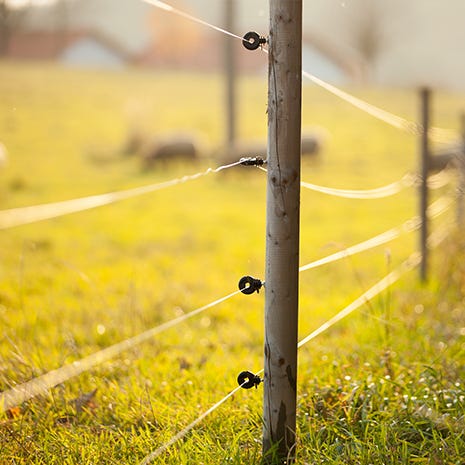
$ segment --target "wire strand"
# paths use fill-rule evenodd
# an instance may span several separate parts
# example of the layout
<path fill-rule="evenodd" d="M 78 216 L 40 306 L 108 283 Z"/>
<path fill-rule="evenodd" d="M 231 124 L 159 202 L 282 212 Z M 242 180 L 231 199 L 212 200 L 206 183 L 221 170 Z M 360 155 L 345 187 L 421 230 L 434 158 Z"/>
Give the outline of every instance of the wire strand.
<path fill-rule="evenodd" d="M 343 100 L 362 111 L 398 129 L 417 136 L 423 132 L 423 128 L 421 124 L 414 122 L 408 120 L 367 102 L 343 90 L 302 69 L 302 75 L 317 85 Z M 458 136 L 454 131 L 436 127 L 429 128 L 429 136 L 433 141 L 441 143 L 446 143 L 457 140 Z M 267 54 L 269 53 L 267 49 L 262 48 L 262 51 Z"/>
<path fill-rule="evenodd" d="M 391 229 L 369 239 L 330 255 L 302 266 L 299 269 L 300 272 L 306 271 L 356 254 L 376 247 L 392 241 L 400 236 L 404 232 L 411 232 L 418 229 L 421 225 L 421 220 L 419 216 L 415 216 L 406 221 L 400 226 Z M 449 209 L 453 202 L 453 198 L 444 196 L 432 203 L 428 208 L 428 217 L 435 218 Z"/>
<path fill-rule="evenodd" d="M 13 388 L 0 394 L 0 412 L 21 403 L 47 391 L 55 386 L 68 380 L 102 363 L 164 331 L 191 318 L 208 309 L 240 293 L 242 288 L 228 295 L 186 314 L 148 330 L 138 335 L 123 341 L 73 363 L 56 369 Z M 419 228 L 421 222 L 419 217 L 414 217 L 405 222 L 400 226 L 384 232 L 367 240 L 320 259 L 299 267 L 299 272 L 303 272 L 370 249 L 391 241 L 400 236 L 404 231 L 409 232 Z M 428 207 L 428 213 L 431 218 L 436 217 L 443 213 L 452 205 L 453 199 L 443 196 Z"/>
<path fill-rule="evenodd" d="M 367 291 L 354 301 L 326 322 L 303 339 L 298 344 L 298 348 L 300 348 L 319 335 L 347 316 L 398 280 L 408 271 L 416 267 L 420 263 L 421 255 L 417 252 L 415 252 L 398 268 L 379 281 Z"/>
<path fill-rule="evenodd" d="M 422 255 L 418 252 L 414 252 L 395 270 L 379 281 L 354 301 L 327 321 L 322 325 L 307 336 L 298 343 L 298 348 L 300 348 L 316 337 L 347 316 L 368 301 L 400 279 L 406 273 L 419 265 Z M 446 239 L 449 234 L 452 226 L 448 224 L 431 233 L 428 239 L 428 245 L 433 248 L 437 247 Z"/>
<path fill-rule="evenodd" d="M 412 134 L 420 134 L 423 130 L 421 124 L 415 123 L 378 107 L 352 95 L 306 71 L 302 71 L 302 75 L 317 85 L 357 108 L 374 117 L 394 127 Z M 146 3 L 185 18 L 189 20 L 210 28 L 227 35 L 243 41 L 243 38 L 233 33 L 173 7 L 165 2 L 158 0 L 141 0 Z M 457 137 L 455 132 L 445 129 L 432 127 L 429 134 L 432 140 L 443 143 Z M 263 52 L 268 53 L 268 49 L 262 48 Z"/>
<path fill-rule="evenodd" d="M 156 458 L 165 452 L 170 447 L 178 441 L 183 438 L 198 424 L 206 417 L 212 413 L 241 389 L 242 384 L 231 391 L 219 401 L 203 413 L 192 422 L 180 431 L 169 440 L 144 458 L 140 463 L 140 465 L 146 465 L 152 462 Z"/>
<path fill-rule="evenodd" d="M 300 272 L 310 270 L 336 261 L 379 246 L 397 239 L 402 233 L 415 231 L 421 226 L 421 220 L 419 216 L 415 216 L 404 222 L 401 226 L 395 227 L 364 241 L 324 257 L 302 266 L 299 269 Z M 451 206 L 453 202 L 453 198 L 443 196 L 431 204 L 428 208 L 428 218 L 435 218 L 448 210 Z"/>
<path fill-rule="evenodd" d="M 243 41 L 243 38 L 231 32 L 210 23 L 173 7 L 162 1 L 158 0 L 142 0 L 144 2 L 161 9 L 170 12 L 194 22 L 203 25 L 237 39 Z"/>
<path fill-rule="evenodd" d="M 204 176 L 240 165 L 243 162 L 239 161 L 233 163 L 215 168 L 209 168 L 205 171 L 167 181 L 115 192 L 108 193 L 52 203 L 16 208 L 0 211 L 0 230 L 58 217 L 91 209 L 107 205 L 141 195 L 160 190 L 200 178 Z"/>
<path fill-rule="evenodd" d="M 428 188 L 433 189 L 439 189 L 450 183 L 452 178 L 449 168 L 446 168 L 433 175 L 429 176 L 427 180 L 427 184 Z M 421 180 L 419 176 L 417 185 Z"/>
<path fill-rule="evenodd" d="M 363 305 L 399 280 L 404 274 L 418 266 L 421 260 L 421 254 L 418 252 L 414 252 L 397 268 L 383 278 L 346 307 L 298 342 L 297 349 L 300 349 L 309 342 L 326 331 L 359 308 Z M 170 447 L 178 441 L 186 436 L 192 429 L 206 417 L 218 408 L 242 388 L 238 386 L 210 408 L 166 442 L 144 458 L 139 465 L 147 465 L 165 452 Z M 444 229 L 432 234 L 429 238 L 431 246 L 437 246 L 447 237 L 449 230 Z M 256 375 L 263 373 L 265 369 L 261 369 Z"/>
<path fill-rule="evenodd" d="M 420 131 L 420 128 L 418 124 L 410 122 L 403 118 L 394 114 L 379 108 L 361 99 L 356 97 L 329 83 L 317 77 L 310 73 L 303 71 L 303 76 L 331 93 L 361 110 L 390 125 L 397 128 L 417 135 Z"/>
<path fill-rule="evenodd" d="M 352 199 L 376 199 L 388 197 L 396 194 L 402 191 L 404 188 L 412 186 L 414 183 L 413 175 L 407 174 L 400 180 L 378 188 L 361 190 L 363 189 L 354 190 L 331 188 L 317 185 L 305 182 L 301 182 L 301 186 L 318 192 L 340 197 Z"/>
<path fill-rule="evenodd" d="M 397 269 L 392 272 L 373 286 L 358 298 L 299 342 L 296 349 L 299 349 L 316 337 L 326 331 L 351 313 L 398 280 L 406 272 L 419 264 L 420 260 L 418 253 L 414 253 Z M 183 438 L 199 423 L 207 416 L 213 412 L 235 394 L 242 386 L 238 386 L 216 403 L 209 409 L 203 413 L 192 422 L 166 442 L 144 458 L 139 465 L 147 465 L 166 451 L 170 447 L 178 441 Z M 264 373 L 264 368 L 255 374 L 258 375 Z"/>
<path fill-rule="evenodd" d="M 381 187 L 372 189 L 342 189 L 323 186 L 301 181 L 301 186 L 314 191 L 338 197 L 352 199 L 374 199 L 385 198 L 396 194 L 408 187 L 419 185 L 420 181 L 420 176 L 407 173 L 402 179 Z M 440 172 L 428 178 L 428 187 L 432 189 L 438 189 L 448 184 L 453 179 L 446 168 Z M 267 172 L 267 168 L 257 167 L 262 171 Z"/>
<path fill-rule="evenodd" d="M 378 188 L 370 189 L 352 189 L 344 189 L 325 187 L 302 181 L 300 186 L 314 191 L 330 195 L 350 199 L 358 199 L 369 200 L 390 197 L 400 192 L 404 189 L 418 184 L 418 182 L 412 174 L 407 174 L 401 180 Z M 432 189 L 438 189 L 448 184 L 452 179 L 450 175 L 443 170 L 443 171 L 428 178 L 428 187 Z"/>
<path fill-rule="evenodd" d="M 329 83 L 306 71 L 302 71 L 303 76 L 311 81 L 315 84 L 324 89 L 362 111 L 394 127 L 414 135 L 418 135 L 423 132 L 423 128 L 421 124 L 413 122 L 380 108 L 361 99 Z M 454 139 L 457 139 L 457 135 L 454 131 L 436 127 L 429 128 L 429 136 L 433 141 L 442 143 L 449 142 Z"/>
<path fill-rule="evenodd" d="M 51 371 L 8 390 L 0 393 L 0 413 L 5 411 L 30 399 L 46 392 L 52 388 L 117 356 L 122 352 L 130 349 L 150 339 L 154 336 L 211 308 L 239 294 L 242 290 L 240 289 L 188 313 L 157 326 L 137 335 L 122 341 L 72 363 Z"/>

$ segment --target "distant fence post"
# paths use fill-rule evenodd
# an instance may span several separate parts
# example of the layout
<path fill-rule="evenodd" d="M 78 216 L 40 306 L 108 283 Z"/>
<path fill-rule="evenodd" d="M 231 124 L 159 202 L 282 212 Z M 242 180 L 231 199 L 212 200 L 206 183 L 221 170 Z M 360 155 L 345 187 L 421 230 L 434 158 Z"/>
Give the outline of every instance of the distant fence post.
<path fill-rule="evenodd" d="M 229 159 L 231 155 L 236 156 L 235 148 L 236 142 L 236 87 L 237 77 L 235 51 L 237 45 L 233 38 L 225 35 L 224 41 L 225 45 L 225 59 L 224 63 L 225 69 L 225 92 L 226 114 L 226 151 Z M 234 28 L 236 10 L 234 0 L 226 0 L 224 8 L 224 17 L 225 29 L 233 32 Z"/>
<path fill-rule="evenodd" d="M 459 180 L 457 196 L 457 223 L 459 228 L 463 227 L 464 223 L 464 207 L 465 185 L 465 112 L 462 112 L 460 117 L 461 123 L 461 140 L 457 163 L 459 172 Z"/>
<path fill-rule="evenodd" d="M 427 210 L 428 202 L 428 180 L 430 159 L 429 140 L 430 112 L 430 91 L 427 87 L 420 89 L 420 118 L 421 122 L 420 143 L 420 171 L 421 175 L 420 194 L 420 218 L 421 222 L 420 233 L 420 250 L 421 254 L 420 271 L 420 279 L 423 283 L 427 280 L 428 262 L 428 250 L 427 246 L 428 226 Z"/>
<path fill-rule="evenodd" d="M 265 462 L 275 464 L 294 464 L 296 437 L 298 310 L 299 274 L 300 165 L 301 159 L 302 29 L 302 0 L 285 1 L 279 0 L 270 0 L 269 64 L 268 77 L 268 152 L 265 299 L 264 395 L 263 416 L 263 453 Z"/>

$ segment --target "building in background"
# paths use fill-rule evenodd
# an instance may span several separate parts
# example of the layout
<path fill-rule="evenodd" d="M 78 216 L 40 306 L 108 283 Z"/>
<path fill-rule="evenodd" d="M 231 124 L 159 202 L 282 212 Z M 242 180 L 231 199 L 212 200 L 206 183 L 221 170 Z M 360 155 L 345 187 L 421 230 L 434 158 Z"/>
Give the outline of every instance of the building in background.
<path fill-rule="evenodd" d="M 70 66 L 98 67 L 108 69 L 121 69 L 128 65 L 133 59 L 132 55 L 117 43 L 110 40 L 97 31 L 81 31 L 77 30 L 69 31 L 56 31 L 56 32 L 36 30 L 27 32 L 18 32 L 11 37 L 8 48 L 10 56 L 17 59 L 57 61 Z"/>
<path fill-rule="evenodd" d="M 435 0 L 314 0 L 304 2 L 304 66 L 307 71 L 329 81 L 340 83 L 363 83 L 394 86 L 413 86 L 426 85 L 449 89 L 465 89 L 465 63 L 462 58 L 465 30 L 462 25 L 465 12 L 465 0 L 449 0 L 442 2 Z M 210 69 L 218 69 L 222 62 L 222 34 L 149 5 L 139 0 L 57 0 L 46 7 L 29 8 L 12 35 L 39 32 L 56 33 L 59 40 L 73 48 L 58 55 L 58 59 L 85 64 L 117 67 L 126 64 L 157 67 Z M 236 0 L 237 20 L 235 33 L 241 36 L 252 29 L 266 36 L 268 26 L 268 0 Z M 224 0 L 166 0 L 173 6 L 220 26 L 224 23 L 223 12 Z M 263 73 L 265 62 L 254 53 L 243 50 L 238 41 L 238 57 L 241 68 L 246 71 Z M 69 45 L 65 32 L 72 37 L 87 30 L 88 37 Z M 15 49 L 9 48 L 9 54 L 15 56 Z"/>

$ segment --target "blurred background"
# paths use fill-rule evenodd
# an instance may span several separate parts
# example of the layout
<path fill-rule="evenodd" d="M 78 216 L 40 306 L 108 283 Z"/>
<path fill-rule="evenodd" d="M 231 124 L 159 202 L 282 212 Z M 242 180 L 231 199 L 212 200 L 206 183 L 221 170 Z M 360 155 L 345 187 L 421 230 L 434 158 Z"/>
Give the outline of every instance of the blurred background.
<path fill-rule="evenodd" d="M 250 30 L 268 36 L 268 0 L 168 0 L 164 9 L 139 0 L 0 0 L 0 345 L 0 392 L 183 315 L 236 289 L 241 275 L 264 278 L 267 176 L 255 167 L 236 166 L 216 172 L 211 168 L 237 161 L 241 156 L 267 156 L 267 54 L 244 49 L 240 38 Z M 306 264 L 393 230 L 408 230 L 418 214 L 418 189 L 405 181 L 420 169 L 419 87 L 431 86 L 431 123 L 442 137 L 431 141 L 433 152 L 453 143 L 453 156 L 461 152 L 465 138 L 464 0 L 304 0 L 303 69 L 379 109 L 380 119 L 353 106 L 305 78 L 302 96 L 302 181 L 339 189 L 371 189 L 392 184 L 403 187 L 395 196 L 369 200 L 336 197 L 301 189 L 301 264 Z M 139 346 L 57 388 L 0 421 L 0 463 L 57 463 L 132 463 L 185 425 L 229 390 L 240 370 L 262 366 L 264 292 L 254 299 L 230 300 L 210 314 Z M 358 323 L 352 320 L 312 348 L 305 376 L 310 390 L 302 408 L 317 412 L 313 386 L 333 384 L 334 402 L 343 410 L 327 410 L 338 426 L 306 434 L 314 418 L 302 416 L 304 437 L 334 438 L 334 456 L 340 462 L 342 446 L 354 452 L 369 442 L 376 449 L 374 463 L 380 458 L 377 441 L 347 433 L 348 415 L 376 398 L 371 381 L 379 377 L 380 432 L 384 444 L 386 425 L 405 423 L 404 433 L 392 436 L 404 459 L 406 449 L 415 446 L 414 461 L 453 453 L 461 464 L 456 432 L 463 429 L 462 392 L 454 381 L 463 379 L 454 367 L 463 367 L 463 298 L 465 282 L 459 259 L 455 269 L 439 257 L 432 267 L 431 294 L 416 289 L 413 276 L 396 291 L 367 304 Z M 301 276 L 300 333 L 304 336 L 403 262 L 418 246 L 417 235 L 404 234 L 397 240 Z M 256 432 L 261 428 L 260 403 L 237 396 L 234 407 L 197 434 L 179 463 L 233 463 L 225 456 L 205 457 L 222 442 L 229 454 L 249 436 L 250 455 L 257 451 Z M 429 407 L 437 416 L 403 416 L 427 390 L 440 389 Z M 445 195 L 456 196 L 459 175 L 443 172 L 447 183 L 431 192 L 431 203 Z M 387 404 L 385 376 L 393 365 L 398 374 Z M 185 13 L 237 34 L 236 39 L 185 17 Z M 96 404 L 82 415 L 76 405 L 86 392 Z M 125 201 L 93 209 L 104 196 Z M 449 377 L 454 404 L 448 404 L 443 381 Z M 458 246 L 444 250 L 452 264 Z M 429 449 L 421 441 L 427 436 L 438 441 Z M 213 441 L 197 441 L 214 428 Z M 447 435 L 443 419 L 454 418 Z M 446 349 L 458 360 L 445 363 Z M 443 227 L 446 222 L 437 217 L 431 225 Z M 352 414 L 354 428 L 359 429 L 358 413 Z M 347 388 L 347 405 L 338 393 Z M 445 220 L 456 221 L 453 207 Z M 413 436 L 412 419 L 420 426 Z"/>
<path fill-rule="evenodd" d="M 266 156 L 267 56 L 259 51 L 247 51 L 238 39 L 251 30 L 267 36 L 269 17 L 267 0 L 171 0 L 161 8 L 140 0 L 0 0 L 0 72 L 3 119 L 0 123 L 0 143 L 4 166 L 8 157 L 15 160 L 9 167 L 10 185 L 26 185 L 35 182 L 25 168 L 32 162 L 43 159 L 44 179 L 63 179 L 64 174 L 52 160 L 61 152 L 66 152 L 68 164 L 75 174 L 81 168 L 99 171 L 97 178 L 111 169 L 110 162 L 121 161 L 125 155 L 136 155 L 133 166 L 151 170 L 159 160 L 174 159 L 229 163 L 243 156 Z M 462 54 L 465 33 L 461 23 L 465 13 L 465 3 L 461 0 L 438 2 L 434 0 L 313 0 L 304 2 L 303 69 L 323 80 L 348 89 L 374 104 L 414 121 L 418 119 L 416 89 L 426 85 L 450 98 L 443 108 L 436 106 L 435 116 L 451 129 L 457 129 L 461 94 L 465 89 L 465 65 Z M 362 151 L 367 160 L 373 158 L 370 151 L 390 157 L 406 141 L 394 142 L 391 137 L 366 138 L 362 130 L 358 135 L 351 129 L 365 124 L 355 121 L 357 111 L 304 79 L 303 132 L 303 155 L 313 155 L 324 152 L 327 162 L 341 168 L 341 159 L 351 159 L 350 171 L 359 172 Z M 189 19 L 187 14 L 236 34 L 236 39 Z M 113 169 L 128 173 L 129 164 Z M 412 159 L 405 166 L 400 162 L 399 168 L 412 169 Z M 3 199 L 13 199 L 12 195 L 4 194 Z"/>
<path fill-rule="evenodd" d="M 463 57 L 465 3 L 461 0 L 448 0 L 444 2 L 428 0 L 314 0 L 305 2 L 304 21 L 304 66 L 309 72 L 338 83 L 354 83 L 411 86 L 425 85 L 456 90 L 465 88 L 465 67 Z M 15 59 L 54 60 L 74 66 L 96 66 L 115 69 L 131 66 L 146 68 L 167 68 L 209 70 L 217 68 L 222 61 L 221 38 L 218 33 L 190 22 L 178 16 L 167 14 L 139 0 L 0 0 L 0 56 Z M 264 0 L 172 0 L 170 4 L 216 25 L 230 24 L 234 33 L 241 35 L 254 29 L 266 36 L 268 24 L 268 2 Z M 263 72 L 263 62 L 254 58 L 253 54 L 238 51 L 238 67 L 249 72 Z M 228 2 L 232 4 L 228 14 L 233 18 L 226 19 Z"/>

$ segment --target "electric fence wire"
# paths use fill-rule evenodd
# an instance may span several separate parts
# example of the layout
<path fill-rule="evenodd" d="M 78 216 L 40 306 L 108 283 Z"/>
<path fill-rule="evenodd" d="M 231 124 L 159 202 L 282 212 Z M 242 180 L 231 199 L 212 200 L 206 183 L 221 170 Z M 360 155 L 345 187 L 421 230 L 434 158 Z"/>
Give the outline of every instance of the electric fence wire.
<path fill-rule="evenodd" d="M 183 322 L 239 294 L 244 289 L 240 289 L 234 292 L 179 317 L 152 328 L 144 332 L 115 344 L 93 354 L 76 361 L 69 365 L 65 365 L 1 393 L 0 394 L 0 413 L 48 391 L 54 387 L 115 357 L 124 351 L 128 350 L 148 340 L 154 336 Z M 421 221 L 419 217 L 413 217 L 402 225 L 384 232 L 372 238 L 300 267 L 299 272 L 310 270 L 370 249 L 389 242 L 397 238 L 404 232 L 411 232 L 420 227 Z M 450 207 L 453 201 L 451 197 L 443 196 L 431 204 L 428 208 L 428 217 L 434 218 L 442 214 Z"/>
<path fill-rule="evenodd" d="M 165 443 L 155 450 L 146 456 L 140 463 L 140 465 L 146 465 L 152 462 L 153 460 L 161 455 L 173 445 L 184 437 L 198 424 L 205 418 L 217 409 L 229 399 L 235 395 L 242 387 L 242 385 L 239 385 L 220 400 L 199 416 L 192 422 L 180 431 Z"/>
<path fill-rule="evenodd" d="M 220 32 L 232 37 L 239 39 L 242 43 L 243 38 L 231 32 L 219 27 L 209 23 L 201 19 L 180 10 L 162 1 L 158 0 L 141 0 L 146 3 L 177 15 L 192 21 Z"/>
<path fill-rule="evenodd" d="M 405 232 L 411 232 L 420 228 L 421 224 L 421 219 L 418 215 L 404 222 L 401 226 L 393 228 L 382 233 L 367 240 L 354 245 L 300 267 L 298 271 L 302 272 L 342 259 L 393 241 Z M 455 200 L 451 197 L 443 196 L 430 205 L 427 210 L 428 218 L 432 219 L 437 217 L 447 211 Z"/>
<path fill-rule="evenodd" d="M 95 208 L 174 186 L 189 181 L 194 180 L 212 173 L 216 173 L 242 164 L 242 160 L 215 168 L 209 168 L 202 172 L 167 181 L 125 190 L 51 203 L 9 209 L 0 211 L 0 230 L 6 229 L 54 218 Z M 340 189 L 321 186 L 305 182 L 301 182 L 302 187 L 335 196 L 357 199 L 373 199 L 386 197 L 396 194 L 404 188 L 415 184 L 413 175 L 406 174 L 401 180 L 375 189 L 357 190 Z M 451 176 L 444 170 L 430 177 L 428 181 L 428 186 L 434 189 L 442 187 L 450 181 Z M 263 172 L 268 170 L 259 167 Z"/>
<path fill-rule="evenodd" d="M 212 173 L 216 173 L 243 164 L 243 159 L 233 163 L 215 168 L 209 168 L 205 171 L 167 181 L 125 190 L 51 203 L 9 209 L 0 211 L 0 230 L 54 218 L 95 208 L 167 188 L 193 180 L 197 179 Z M 375 189 L 359 190 L 338 189 L 321 186 L 305 182 L 301 183 L 302 187 L 328 194 L 341 197 L 357 199 L 373 199 L 385 197 L 396 194 L 404 188 L 415 184 L 413 175 L 406 174 L 401 180 Z M 439 188 L 450 182 L 450 175 L 445 170 L 429 177 L 429 188 Z M 262 167 L 259 167 L 263 171 L 268 171 Z"/>
<path fill-rule="evenodd" d="M 418 252 L 414 252 L 398 267 L 383 278 L 352 302 L 320 326 L 298 342 L 297 348 L 300 349 L 309 342 L 323 333 L 361 307 L 382 292 L 391 286 L 407 273 L 417 267 L 421 260 L 421 254 Z M 241 389 L 241 385 L 232 390 L 225 396 L 166 442 L 145 457 L 140 463 L 140 465 L 147 465 L 164 453 L 174 444 L 185 437 L 189 432 L 205 418 L 216 410 Z M 429 236 L 428 240 L 429 246 L 433 248 L 438 246 L 448 235 L 450 231 L 450 226 L 440 228 Z M 254 374 L 258 376 L 264 372 L 264 368 Z"/>
<path fill-rule="evenodd" d="M 79 374 L 114 357 L 120 353 L 187 319 L 232 297 L 242 291 L 239 290 L 205 306 L 138 335 L 120 342 L 71 364 L 51 371 L 28 382 L 0 394 L 0 412 L 22 403 Z M 132 189 L 66 201 L 34 206 L 11 209 L 0 212 L 0 230 L 20 225 L 90 209 L 158 190 L 191 180 L 241 164 L 240 161 L 235 163 L 173 180 Z M 372 298 L 401 278 L 405 273 L 419 265 L 421 255 L 416 251 L 400 267 L 389 274 L 352 303 L 298 343 L 298 349 L 344 318 Z M 420 126 L 359 99 L 304 71 L 303 75 L 315 83 L 369 114 L 395 127 L 417 134 L 423 130 Z M 200 422 L 235 394 L 242 386 L 238 386 L 165 444 L 146 457 L 140 464 L 147 464 L 184 436 Z M 176 9 L 164 2 L 157 0 L 142 0 L 147 3 L 214 29 L 242 41 L 243 38 L 200 19 Z M 399 235 L 391 230 L 363 243 L 362 251 L 370 244 L 381 244 Z M 433 127 L 430 136 L 440 141 L 451 138 L 453 132 Z M 317 262 L 326 263 L 355 252 L 357 246 L 354 246 Z M 395 184 L 372 190 L 371 195 L 386 196 L 385 190 L 396 193 L 398 188 Z M 302 271 L 318 266 L 315 262 L 298 269 Z"/>
<path fill-rule="evenodd" d="M 242 292 L 242 288 L 238 290 L 190 312 L 145 331 L 137 335 L 110 346 L 88 356 L 69 364 L 48 372 L 31 380 L 0 393 L 0 414 L 9 409 L 48 391 L 52 388 L 117 356 L 122 352 L 126 351 L 183 322 L 233 297 Z"/>
<path fill-rule="evenodd" d="M 364 112 L 396 128 L 415 135 L 423 133 L 423 128 L 421 124 L 413 122 L 378 107 L 348 93 L 337 87 L 306 71 L 302 71 L 302 75 L 315 84 Z M 195 16 L 191 15 L 173 7 L 165 2 L 158 0 L 141 0 L 146 3 L 163 10 L 195 22 L 237 39 L 243 42 L 243 38 L 231 32 L 207 22 Z M 429 137 L 434 141 L 442 143 L 446 143 L 457 139 L 457 134 L 453 131 L 435 127 L 429 128 Z M 262 47 L 261 50 L 268 55 L 268 50 Z"/>
<path fill-rule="evenodd" d="M 0 230 L 63 216 L 68 214 L 75 213 L 114 203 L 120 201 L 167 188 L 203 177 L 210 174 L 219 172 L 242 164 L 241 160 L 230 164 L 220 166 L 216 168 L 209 168 L 202 172 L 177 178 L 172 180 L 124 190 L 63 201 L 31 206 L 14 208 L 0 211 Z"/>
<path fill-rule="evenodd" d="M 354 190 L 330 188 L 321 186 L 306 182 L 301 182 L 302 187 L 322 193 L 345 198 L 354 199 L 376 199 L 388 197 L 396 194 L 402 191 L 405 187 L 409 187 L 413 185 L 413 181 L 412 176 L 406 175 L 401 180 L 378 188 L 362 190 Z"/>
<path fill-rule="evenodd" d="M 408 187 L 419 185 L 421 180 L 419 176 L 408 173 L 399 180 L 381 187 L 372 189 L 342 189 L 323 186 L 301 181 L 301 186 L 308 189 L 318 192 L 338 197 L 353 199 L 374 199 L 385 198 L 396 194 Z M 446 168 L 440 172 L 429 177 L 427 181 L 429 189 L 438 189 L 448 184 L 453 179 Z M 267 172 L 267 168 L 257 167 L 262 171 Z"/>
<path fill-rule="evenodd" d="M 361 99 L 325 81 L 308 72 L 302 71 L 303 76 L 322 88 L 364 112 L 394 127 L 414 135 L 418 135 L 423 132 L 423 128 L 421 124 L 413 122 L 380 108 Z M 436 127 L 429 128 L 429 136 L 434 142 L 446 143 L 457 139 L 457 135 L 454 131 Z"/>
<path fill-rule="evenodd" d="M 449 169 L 446 168 L 435 174 L 427 177 L 427 184 L 428 188 L 433 189 L 439 189 L 450 183 L 453 178 Z M 415 181 L 415 185 L 419 185 L 421 181 L 421 177 L 419 175 Z"/>
<path fill-rule="evenodd" d="M 351 199 L 375 199 L 388 197 L 396 194 L 408 187 L 420 186 L 421 180 L 421 176 L 408 173 L 400 180 L 378 188 L 370 189 L 343 189 L 327 187 L 305 182 L 301 182 L 302 187 L 322 193 L 339 197 Z M 439 172 L 428 177 L 427 182 L 428 188 L 434 190 L 439 189 L 450 183 L 452 179 L 450 171 L 446 168 Z"/>
<path fill-rule="evenodd" d="M 418 266 L 421 261 L 421 254 L 418 252 L 414 252 L 396 269 L 391 272 L 364 293 L 358 298 L 319 327 L 299 342 L 298 347 L 299 349 L 313 339 L 347 316 L 381 292 L 386 289 L 400 279 L 404 274 Z M 427 242 L 429 247 L 433 249 L 439 246 L 448 236 L 452 228 L 451 224 L 446 223 L 440 227 L 429 236 Z"/>
<path fill-rule="evenodd" d="M 389 274 L 357 299 L 298 343 L 298 348 L 302 347 L 311 340 L 328 329 L 401 278 L 404 274 L 420 264 L 421 255 L 417 252 L 409 257 L 400 267 Z M 417 134 L 421 129 L 415 124 L 360 100 L 330 85 L 304 71 L 305 76 L 318 84 L 368 113 L 394 126 Z M 187 435 L 201 421 L 235 394 L 242 386 L 238 386 L 173 437 L 167 442 L 146 457 L 142 460 L 141 465 L 146 465 L 163 453 L 172 445 Z M 175 9 L 163 2 L 156 0 L 144 0 L 145 2 L 187 18 L 241 40 L 243 38 Z M 300 268 L 300 272 L 310 268 L 308 265 Z M 398 188 L 389 187 L 389 192 Z M 433 129 L 437 134 L 438 128 Z M 256 374 L 264 372 L 262 370 Z M 378 191 L 375 195 L 381 193 Z"/>
<path fill-rule="evenodd" d="M 318 192 L 334 196 L 350 199 L 378 199 L 392 196 L 400 192 L 405 188 L 417 185 L 419 180 L 413 175 L 407 174 L 399 181 L 377 188 L 364 190 L 360 189 L 356 190 L 332 188 L 318 185 L 306 182 L 301 182 L 302 187 Z M 438 189 L 446 185 L 451 181 L 451 177 L 445 174 L 438 173 L 434 178 L 430 177 L 427 182 L 430 189 Z"/>
<path fill-rule="evenodd" d="M 203 172 L 164 182 L 127 190 L 40 205 L 16 208 L 0 211 L 0 230 L 66 215 L 106 205 L 132 197 L 162 189 L 191 180 L 241 164 L 240 160 L 230 165 L 225 165 L 215 169 L 210 168 Z M 397 128 L 406 130 L 414 134 L 419 134 L 422 130 L 421 126 L 370 104 L 318 78 L 303 70 L 303 76 L 356 107 Z M 243 38 L 239 36 L 175 8 L 159 0 L 141 0 L 151 5 L 198 23 L 243 41 Z M 432 128 L 430 136 L 435 139 L 442 141 L 449 141 L 456 136 L 453 132 L 439 128 Z M 381 187 L 379 191 L 374 190 L 371 194 L 367 193 L 367 197 L 349 197 L 353 198 L 378 198 L 390 195 L 387 192 L 396 192 L 397 186 L 385 186 L 386 193 Z M 306 183 L 305 187 L 317 190 L 317 186 Z M 344 193 L 348 195 L 357 195 L 364 196 L 364 193 Z M 333 190 L 333 195 L 337 195 L 337 190 Z M 326 188 L 320 187 L 320 191 Z M 264 52 L 269 53 L 264 48 Z"/>

